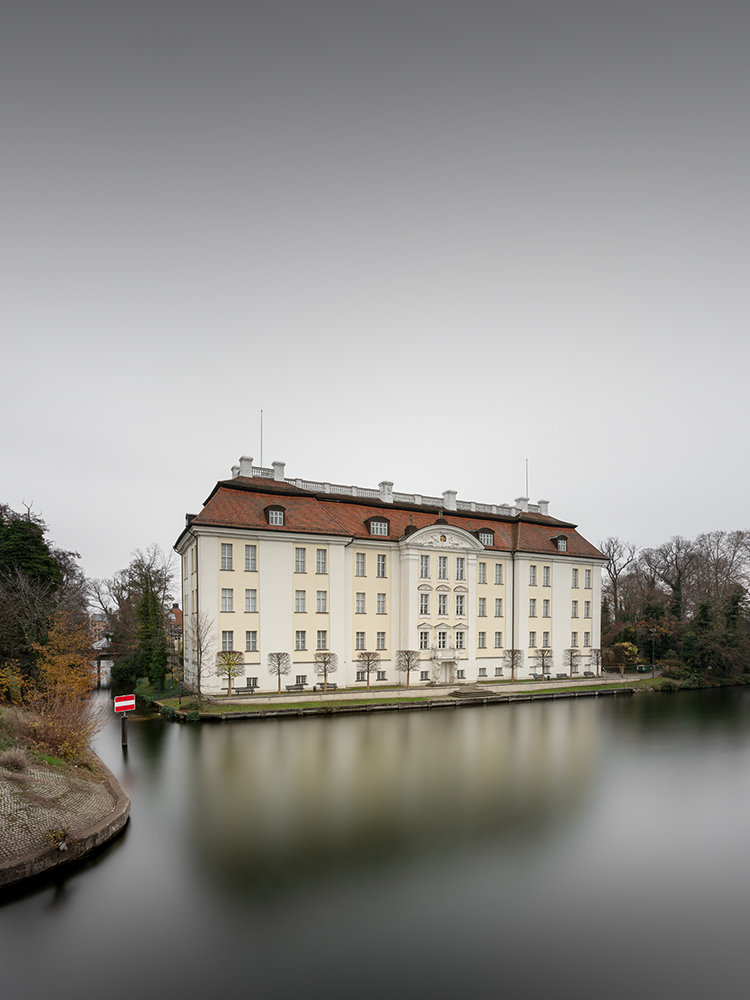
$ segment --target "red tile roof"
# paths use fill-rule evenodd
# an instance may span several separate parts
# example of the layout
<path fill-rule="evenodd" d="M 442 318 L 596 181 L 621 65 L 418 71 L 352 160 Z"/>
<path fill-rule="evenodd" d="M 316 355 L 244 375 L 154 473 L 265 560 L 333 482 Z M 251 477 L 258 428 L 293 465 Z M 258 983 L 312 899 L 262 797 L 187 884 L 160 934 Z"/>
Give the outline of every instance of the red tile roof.
<path fill-rule="evenodd" d="M 316 493 L 270 479 L 239 477 L 217 483 L 201 512 L 191 520 L 191 524 L 239 529 L 322 534 L 395 541 L 403 535 L 410 523 L 419 528 L 434 524 L 440 515 L 448 524 L 478 533 L 483 530 L 494 532 L 494 544 L 487 549 L 501 551 L 516 551 L 551 555 L 558 551 L 555 539 L 560 535 L 567 536 L 567 556 L 604 559 L 603 554 L 578 533 L 574 524 L 536 513 L 521 513 L 514 516 L 478 514 L 466 511 L 453 512 L 414 504 L 393 504 L 378 500 L 363 501 L 357 498 Z M 372 536 L 365 521 L 373 516 L 389 520 L 389 536 Z M 268 525 L 264 510 L 270 505 L 283 506 L 286 512 L 284 526 Z"/>

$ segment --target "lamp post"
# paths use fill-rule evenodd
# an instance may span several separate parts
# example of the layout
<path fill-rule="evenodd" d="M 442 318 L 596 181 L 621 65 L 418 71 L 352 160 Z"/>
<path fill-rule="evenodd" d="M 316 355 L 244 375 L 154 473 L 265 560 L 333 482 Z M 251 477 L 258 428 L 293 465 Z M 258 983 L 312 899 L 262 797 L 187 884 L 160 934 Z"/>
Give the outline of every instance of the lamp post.
<path fill-rule="evenodd" d="M 655 642 L 656 629 L 651 627 L 650 631 L 652 642 L 652 679 L 655 678 L 655 660 L 654 656 Z"/>

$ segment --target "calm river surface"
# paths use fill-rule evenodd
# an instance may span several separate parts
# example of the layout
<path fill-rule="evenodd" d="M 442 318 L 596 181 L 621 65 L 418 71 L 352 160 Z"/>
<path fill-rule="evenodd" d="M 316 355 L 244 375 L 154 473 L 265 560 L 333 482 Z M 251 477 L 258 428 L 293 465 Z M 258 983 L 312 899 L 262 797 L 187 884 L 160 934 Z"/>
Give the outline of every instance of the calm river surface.
<path fill-rule="evenodd" d="M 42 881 L 32 889 L 0 892 L 0 995 L 8 1000 L 171 996 L 344 997 L 469 997 L 499 994 L 562 997 L 746 996 L 750 895 L 750 689 L 367 716 L 191 726 L 131 717 L 128 758 L 119 747 L 119 719 L 100 736 L 96 749 L 132 795 L 131 822 L 122 837 L 76 871 Z"/>

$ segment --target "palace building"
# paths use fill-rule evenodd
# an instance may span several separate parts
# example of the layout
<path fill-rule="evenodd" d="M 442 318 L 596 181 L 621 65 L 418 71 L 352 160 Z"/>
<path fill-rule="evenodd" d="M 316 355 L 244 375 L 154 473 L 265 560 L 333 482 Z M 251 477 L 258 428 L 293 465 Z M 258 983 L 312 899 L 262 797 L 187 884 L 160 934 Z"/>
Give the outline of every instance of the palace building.
<path fill-rule="evenodd" d="M 271 469 L 254 467 L 252 458 L 242 457 L 228 480 L 217 482 L 199 514 L 190 514 L 174 548 L 181 558 L 184 620 L 183 638 L 186 681 L 195 684 L 198 656 L 202 650 L 201 689 L 219 695 L 228 683 L 214 672 L 217 651 L 239 650 L 244 656 L 244 673 L 233 682 L 233 690 L 276 691 L 279 678 L 268 670 L 269 653 L 287 652 L 292 666 L 282 684 L 316 685 L 315 653 L 329 651 L 337 654 L 338 672 L 329 678 L 340 686 L 364 686 L 367 678 L 359 653 L 377 651 L 379 659 L 369 677 L 370 684 L 413 684 L 477 682 L 544 673 L 574 673 L 592 669 L 600 641 L 601 568 L 607 559 L 577 532 L 575 524 L 549 516 L 547 500 L 532 504 L 523 496 L 510 505 L 460 501 L 452 489 L 437 497 L 393 492 L 393 483 L 383 480 L 375 490 L 285 477 L 285 463 L 274 462 Z M 398 672 L 399 651 L 416 650 L 412 673 Z"/>

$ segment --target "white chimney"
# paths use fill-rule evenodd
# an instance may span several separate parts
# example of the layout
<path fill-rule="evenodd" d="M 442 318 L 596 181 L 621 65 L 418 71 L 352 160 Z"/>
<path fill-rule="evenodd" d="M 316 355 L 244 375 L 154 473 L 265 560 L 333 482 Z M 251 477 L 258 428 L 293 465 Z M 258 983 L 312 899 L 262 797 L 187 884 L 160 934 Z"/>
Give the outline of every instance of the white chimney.
<path fill-rule="evenodd" d="M 238 477 L 240 473 L 240 469 L 239 465 L 234 465 L 231 470 L 232 474 L 232 478 L 236 478 Z"/>
<path fill-rule="evenodd" d="M 522 512 L 528 512 L 529 497 L 517 497 L 514 502 L 517 509 Z"/>
<path fill-rule="evenodd" d="M 538 502 L 539 510 L 540 514 L 544 515 L 548 515 L 548 511 L 549 501 L 547 500 L 539 500 Z"/>
<path fill-rule="evenodd" d="M 245 477 L 252 478 L 253 472 L 252 474 L 253 458 L 246 456 L 241 456 L 239 460 L 240 464 L 240 476 Z"/>
<path fill-rule="evenodd" d="M 379 499 L 382 501 L 392 503 L 393 501 L 393 487 L 394 483 L 390 481 L 383 481 L 379 483 Z"/>
<path fill-rule="evenodd" d="M 274 481 L 280 482 L 284 482 L 285 478 L 284 472 L 285 470 L 285 462 L 273 461 L 272 464 Z"/>
<path fill-rule="evenodd" d="M 447 490 L 442 492 L 443 499 L 443 503 L 445 510 L 456 511 L 457 509 L 456 503 L 457 491 L 453 490 Z"/>

